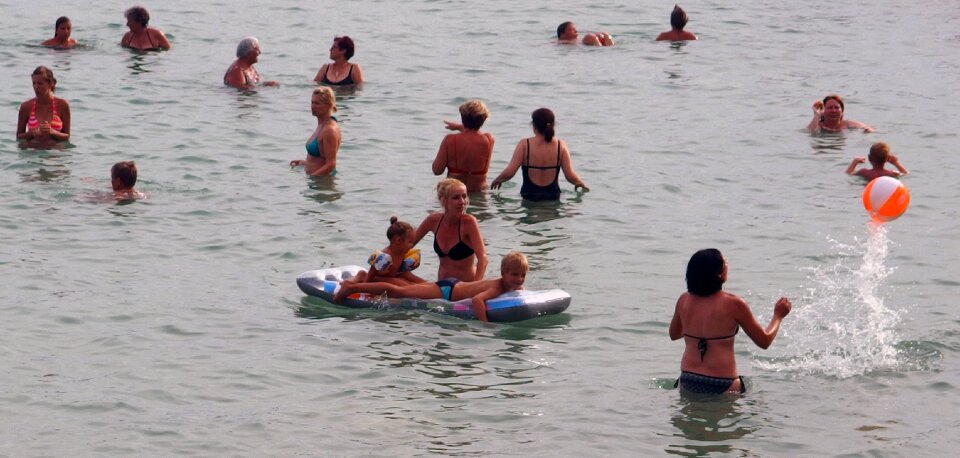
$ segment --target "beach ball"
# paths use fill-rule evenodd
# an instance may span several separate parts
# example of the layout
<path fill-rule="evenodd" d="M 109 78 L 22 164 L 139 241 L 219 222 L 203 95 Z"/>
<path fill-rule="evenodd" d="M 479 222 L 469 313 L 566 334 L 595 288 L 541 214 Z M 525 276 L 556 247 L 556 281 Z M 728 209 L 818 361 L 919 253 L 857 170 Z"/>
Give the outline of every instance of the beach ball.
<path fill-rule="evenodd" d="M 884 176 L 875 179 L 868 183 L 863 192 L 862 196 L 864 207 L 873 220 L 883 222 L 893 221 L 899 217 L 907 210 L 910 200 L 909 191 L 901 181 L 895 178 Z"/>

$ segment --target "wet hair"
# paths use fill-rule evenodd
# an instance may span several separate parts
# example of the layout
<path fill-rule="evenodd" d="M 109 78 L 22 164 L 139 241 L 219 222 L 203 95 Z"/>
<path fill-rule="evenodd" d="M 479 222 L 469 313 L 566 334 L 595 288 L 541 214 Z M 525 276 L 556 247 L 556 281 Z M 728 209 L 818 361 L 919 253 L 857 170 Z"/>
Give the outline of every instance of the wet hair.
<path fill-rule="evenodd" d="M 236 51 L 236 58 L 242 58 L 246 56 L 255 49 L 259 47 L 259 42 L 257 38 L 252 36 L 244 38 L 238 43 Z"/>
<path fill-rule="evenodd" d="M 454 178 L 444 178 L 437 184 L 436 188 L 438 200 L 446 197 L 450 189 L 456 187 L 462 187 L 466 188 L 465 184 L 459 180 Z"/>
<path fill-rule="evenodd" d="M 62 24 L 71 22 L 68 16 L 61 16 L 56 20 L 55 25 L 55 32 L 54 37 L 56 37 L 56 33 L 59 28 Z"/>
<path fill-rule="evenodd" d="M 137 168 L 134 161 L 121 161 L 113 165 L 111 169 L 111 179 L 117 179 L 127 188 L 133 188 L 137 180 Z"/>
<path fill-rule="evenodd" d="M 44 66 L 39 66 L 32 72 L 32 76 L 42 76 L 51 86 L 51 92 L 55 91 L 57 81 L 52 71 L 48 68 Z"/>
<path fill-rule="evenodd" d="M 126 10 L 124 14 L 125 17 L 139 23 L 145 27 L 147 26 L 150 18 L 149 14 L 145 8 L 141 6 L 135 6 Z"/>
<path fill-rule="evenodd" d="M 515 251 L 511 251 L 501 259 L 501 273 L 507 272 L 518 271 L 526 273 L 528 270 L 528 262 L 526 257 L 522 253 Z"/>
<path fill-rule="evenodd" d="M 869 151 L 869 162 L 875 167 L 882 167 L 887 162 L 890 152 L 889 146 L 883 142 L 877 142 L 872 145 Z"/>
<path fill-rule="evenodd" d="M 828 100 L 833 100 L 837 101 L 841 108 L 841 112 L 845 111 L 845 108 L 844 103 L 842 99 L 839 95 L 835 94 L 831 94 L 826 96 L 822 99 L 822 102 L 825 106 Z"/>
<path fill-rule="evenodd" d="M 724 260 L 720 251 L 716 249 L 711 248 L 698 251 L 690 258 L 687 266 L 686 275 L 687 291 L 692 294 L 699 296 L 708 296 L 716 292 L 721 290 L 723 281 L 721 277 L 724 265 Z"/>
<path fill-rule="evenodd" d="M 319 95 L 323 101 L 331 107 L 331 112 L 335 112 L 337 111 L 335 94 L 331 88 L 326 86 L 321 86 L 314 89 L 311 96 Z"/>
<path fill-rule="evenodd" d="M 560 24 L 557 28 L 557 39 L 561 39 L 562 36 L 571 25 L 573 25 L 572 21 L 568 21 Z"/>
<path fill-rule="evenodd" d="M 409 223 L 397 220 L 399 219 L 395 216 L 390 217 L 390 225 L 386 233 L 388 240 L 392 241 L 394 237 L 398 236 L 402 236 L 407 234 L 414 229 Z"/>
<path fill-rule="evenodd" d="M 532 123 L 536 131 L 544 136 L 546 141 L 550 142 L 555 134 L 554 128 L 555 118 L 554 113 L 550 110 L 546 108 L 539 108 L 532 113 Z"/>
<path fill-rule="evenodd" d="M 478 130 L 482 127 L 485 121 L 489 117 L 489 112 L 484 102 L 478 99 L 471 99 L 459 106 L 459 109 L 463 126 L 467 129 Z"/>
<path fill-rule="evenodd" d="M 679 5 L 675 5 L 670 17 L 670 21 L 671 25 L 674 29 L 682 30 L 688 22 L 688 17 L 686 13 Z"/>
<path fill-rule="evenodd" d="M 345 51 L 344 58 L 348 60 L 353 57 L 355 50 L 355 46 L 353 40 L 348 36 L 343 36 L 339 37 L 335 37 L 334 41 L 338 49 Z"/>

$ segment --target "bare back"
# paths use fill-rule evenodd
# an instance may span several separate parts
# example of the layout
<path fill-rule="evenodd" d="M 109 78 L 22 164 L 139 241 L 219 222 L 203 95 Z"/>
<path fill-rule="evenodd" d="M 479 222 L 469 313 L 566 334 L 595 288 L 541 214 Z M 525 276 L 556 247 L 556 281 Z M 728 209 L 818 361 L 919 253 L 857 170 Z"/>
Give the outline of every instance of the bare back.
<path fill-rule="evenodd" d="M 734 336 L 739 328 L 735 318 L 738 305 L 742 300 L 737 296 L 720 291 L 709 296 L 699 296 L 684 292 L 678 300 L 674 320 L 679 320 L 680 330 L 685 342 L 685 348 L 681 363 L 681 370 L 716 377 L 734 378 L 738 376 L 734 352 Z"/>
<path fill-rule="evenodd" d="M 458 179 L 466 185 L 468 192 L 478 192 L 487 188 L 486 178 L 491 158 L 494 143 L 492 135 L 473 130 L 467 130 L 461 133 L 447 135 L 442 142 L 435 163 L 435 167 L 440 167 L 441 173 L 444 165 L 448 172 L 448 177 Z"/>

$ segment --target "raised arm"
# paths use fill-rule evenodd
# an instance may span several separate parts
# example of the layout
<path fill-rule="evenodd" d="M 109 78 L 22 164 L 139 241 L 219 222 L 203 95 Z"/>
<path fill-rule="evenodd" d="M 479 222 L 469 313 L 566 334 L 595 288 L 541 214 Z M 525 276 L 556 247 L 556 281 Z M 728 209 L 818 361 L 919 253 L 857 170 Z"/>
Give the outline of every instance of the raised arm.
<path fill-rule="evenodd" d="M 525 141 L 521 140 L 517 145 L 510 161 L 502 172 L 493 181 L 490 186 L 491 189 L 498 189 L 502 183 L 511 179 L 515 175 L 521 164 L 524 150 Z"/>
<path fill-rule="evenodd" d="M 806 127 L 807 131 L 813 132 L 819 129 L 819 128 L 823 113 L 823 102 L 819 100 L 814 102 L 812 109 L 813 109 L 813 117 Z"/>
<path fill-rule="evenodd" d="M 756 345 L 766 350 L 773 341 L 778 333 L 782 319 L 790 312 L 792 305 L 788 299 L 784 297 L 779 298 L 775 305 L 774 312 L 769 324 L 765 329 L 761 328 L 749 307 L 741 298 L 735 297 L 734 312 L 734 316 L 736 320 Z"/>
<path fill-rule="evenodd" d="M 561 164 L 563 173 L 566 180 L 575 186 L 574 191 L 578 187 L 583 188 L 584 191 L 589 191 L 589 189 L 583 182 L 573 169 L 572 162 L 569 151 L 566 144 L 563 140 L 557 139 L 560 143 L 561 153 Z"/>
<path fill-rule="evenodd" d="M 888 158 L 888 162 L 895 166 L 901 175 L 905 175 L 909 173 L 907 169 L 900 164 L 897 156 L 889 155 Z"/>
<path fill-rule="evenodd" d="M 416 230 L 414 239 L 413 244 L 415 246 L 419 243 L 426 234 L 430 232 L 436 227 L 437 223 L 435 220 L 439 217 L 439 213 L 435 213 L 427 216 L 421 223 Z"/>
<path fill-rule="evenodd" d="M 847 175 L 856 175 L 855 170 L 857 165 L 863 163 L 867 160 L 863 157 L 855 157 L 851 162 L 848 167 L 846 171 Z"/>

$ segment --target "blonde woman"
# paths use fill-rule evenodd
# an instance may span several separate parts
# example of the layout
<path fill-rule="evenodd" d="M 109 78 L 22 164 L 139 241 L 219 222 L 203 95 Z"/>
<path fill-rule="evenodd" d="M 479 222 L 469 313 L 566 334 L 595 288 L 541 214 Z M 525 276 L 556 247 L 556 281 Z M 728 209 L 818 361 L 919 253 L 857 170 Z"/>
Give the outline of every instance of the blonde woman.
<path fill-rule="evenodd" d="M 492 155 L 495 140 L 493 134 L 480 132 L 480 129 L 489 115 L 489 111 L 483 101 L 476 99 L 472 99 L 460 105 L 461 123 L 444 121 L 448 130 L 460 131 L 455 134 L 448 134 L 442 141 L 432 166 L 434 175 L 441 175 L 446 169 L 448 178 L 457 178 L 466 185 L 468 192 L 479 192 L 484 190 L 488 187 L 486 178 Z"/>
<path fill-rule="evenodd" d="M 465 213 L 469 200 L 465 184 L 453 178 L 445 178 L 439 182 L 436 188 L 438 199 L 444 211 L 431 214 L 425 218 L 417 229 L 414 239 L 414 244 L 418 243 L 428 232 L 434 232 L 434 250 L 440 259 L 437 279 L 455 283 L 454 280 L 465 281 L 477 281 L 483 279 L 487 265 L 485 246 L 476 218 Z"/>
<path fill-rule="evenodd" d="M 331 88 L 324 86 L 313 89 L 311 101 L 311 113 L 317 118 L 318 126 L 308 140 L 305 146 L 307 154 L 305 159 L 290 161 L 291 168 L 303 165 L 306 173 L 312 176 L 334 176 L 336 172 L 336 158 L 341 142 L 341 132 L 336 119 L 333 114 L 337 110 L 335 96 Z"/>

